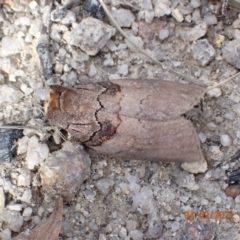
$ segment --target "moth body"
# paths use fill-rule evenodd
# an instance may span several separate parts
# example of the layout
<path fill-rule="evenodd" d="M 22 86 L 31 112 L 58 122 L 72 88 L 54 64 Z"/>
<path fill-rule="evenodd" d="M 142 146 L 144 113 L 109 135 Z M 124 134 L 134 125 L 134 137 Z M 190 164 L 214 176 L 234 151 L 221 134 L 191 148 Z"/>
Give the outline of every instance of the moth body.
<path fill-rule="evenodd" d="M 79 85 L 72 88 L 57 86 L 52 86 L 48 97 L 45 102 L 45 111 L 50 123 L 66 130 L 83 144 L 101 153 L 123 158 L 156 161 L 197 162 L 205 162 L 197 134 L 191 122 L 186 119 L 183 115 L 199 102 L 203 95 L 205 89 L 200 86 L 170 82 L 159 80 L 132 80 L 126 79 Z"/>

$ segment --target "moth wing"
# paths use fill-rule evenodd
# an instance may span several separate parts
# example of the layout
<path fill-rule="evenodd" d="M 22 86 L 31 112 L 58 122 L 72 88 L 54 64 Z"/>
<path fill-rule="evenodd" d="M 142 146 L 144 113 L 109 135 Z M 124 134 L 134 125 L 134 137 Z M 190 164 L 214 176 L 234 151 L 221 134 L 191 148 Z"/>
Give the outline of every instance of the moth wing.
<path fill-rule="evenodd" d="M 106 112 L 117 113 L 121 115 L 140 119 L 151 120 L 165 120 L 174 119 L 182 115 L 191 109 L 200 101 L 204 94 L 204 88 L 193 84 L 185 84 L 160 80 L 135 80 L 124 79 L 120 80 L 115 80 L 108 83 L 118 86 L 119 91 L 111 92 L 107 91 L 99 96 L 99 99 Z"/>
<path fill-rule="evenodd" d="M 121 116 L 121 123 L 119 124 L 113 137 L 103 142 L 98 146 L 87 145 L 100 153 L 101 153 L 123 158 L 140 160 L 176 162 L 186 162 L 205 161 L 204 157 L 201 150 L 199 140 L 195 130 L 191 122 L 182 117 L 172 120 L 160 122 L 160 121 L 139 120 L 135 118 L 125 117 Z M 104 118 L 110 118 L 110 113 L 108 117 L 104 116 Z"/>

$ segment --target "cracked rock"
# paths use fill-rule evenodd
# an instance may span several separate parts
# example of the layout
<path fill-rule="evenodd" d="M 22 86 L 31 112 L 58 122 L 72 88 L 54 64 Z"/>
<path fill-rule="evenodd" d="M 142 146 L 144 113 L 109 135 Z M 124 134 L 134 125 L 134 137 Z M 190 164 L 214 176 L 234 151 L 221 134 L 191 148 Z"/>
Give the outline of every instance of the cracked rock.
<path fill-rule="evenodd" d="M 116 30 L 112 27 L 108 25 L 97 19 L 91 18 L 93 17 L 89 17 L 84 19 L 83 19 L 79 25 L 72 31 L 71 36 L 71 44 L 75 46 L 79 47 L 87 54 L 91 56 L 93 56 L 97 54 L 105 45 L 110 38 L 115 34 Z"/>

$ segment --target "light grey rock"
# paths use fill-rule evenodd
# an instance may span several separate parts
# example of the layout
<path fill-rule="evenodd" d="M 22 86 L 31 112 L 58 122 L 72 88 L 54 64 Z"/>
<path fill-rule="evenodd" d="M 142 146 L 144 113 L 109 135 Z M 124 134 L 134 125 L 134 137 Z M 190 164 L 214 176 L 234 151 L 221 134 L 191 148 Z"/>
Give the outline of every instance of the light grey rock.
<path fill-rule="evenodd" d="M 136 229 L 137 230 L 131 230 L 129 234 L 129 236 L 130 236 L 132 240 L 142 240 L 144 235 L 143 234 L 141 231 Z"/>
<path fill-rule="evenodd" d="M 61 23 L 64 25 L 69 25 L 75 22 L 76 22 L 76 17 L 74 12 L 69 10 L 68 10 L 65 17 L 62 19 L 61 18 Z"/>
<path fill-rule="evenodd" d="M 201 65 L 201 66 L 205 66 L 209 63 L 215 58 L 216 52 L 214 48 L 212 46 L 208 41 L 207 39 L 196 40 L 196 44 L 193 44 L 191 48 L 192 54 L 194 59 L 198 61 Z"/>
<path fill-rule="evenodd" d="M 0 69 L 4 72 L 8 74 L 10 74 L 15 73 L 17 66 L 16 61 L 14 59 L 14 54 L 11 58 L 10 56 L 8 57 L 4 57 L 0 58 Z"/>
<path fill-rule="evenodd" d="M 172 13 L 171 13 L 174 18 L 175 18 L 177 22 L 182 22 L 184 20 L 183 15 L 179 10 L 178 8 L 174 8 L 176 9 L 172 9 Z"/>
<path fill-rule="evenodd" d="M 203 173 L 206 172 L 207 168 L 207 162 L 205 161 L 202 161 L 198 162 L 183 162 L 181 165 L 182 169 L 183 169 L 188 172 L 191 173 L 195 174 L 199 173 Z"/>
<path fill-rule="evenodd" d="M 239 69 L 240 67 L 240 60 L 239 56 L 240 48 L 240 41 L 238 40 L 234 40 L 226 43 L 222 48 L 222 55 L 225 60 L 230 64 L 234 66 L 234 67 Z"/>
<path fill-rule="evenodd" d="M 199 0 L 191 0 L 191 5 L 193 8 L 197 8 L 201 5 L 201 1 Z"/>
<path fill-rule="evenodd" d="M 135 19 L 135 17 L 130 10 L 122 9 L 122 8 L 120 9 L 113 9 L 112 8 L 111 13 L 113 17 L 119 25 L 121 27 L 131 27 L 131 26 Z"/>
<path fill-rule="evenodd" d="M 3 57 L 10 55 L 16 54 L 20 52 L 24 47 L 25 46 L 24 41 L 21 37 L 20 39 L 16 38 L 7 36 L 4 36 L 1 40 L 0 56 Z"/>
<path fill-rule="evenodd" d="M 21 197 L 20 198 L 21 201 L 23 202 L 30 203 L 31 201 L 32 196 L 32 192 L 31 189 L 26 189 L 23 193 Z"/>
<path fill-rule="evenodd" d="M 172 61 L 173 68 L 174 66 L 175 68 L 181 66 L 182 64 L 182 62 L 178 61 Z"/>
<path fill-rule="evenodd" d="M 222 145 L 222 146 L 227 147 L 225 146 L 230 146 L 232 144 L 232 140 L 229 135 L 225 134 L 223 135 L 220 136 L 220 141 Z"/>
<path fill-rule="evenodd" d="M 156 215 L 158 214 L 154 214 L 150 216 L 149 215 L 148 224 L 148 229 L 146 233 L 147 234 L 145 234 L 148 239 L 156 239 L 161 237 L 163 232 L 163 225 L 160 218 Z"/>
<path fill-rule="evenodd" d="M 28 142 L 28 146 L 26 158 L 27 166 L 30 170 L 33 170 L 37 168 L 39 164 L 45 160 L 48 156 L 49 152 L 49 149 L 47 145 L 39 142 L 39 140 L 35 135 L 31 137 Z"/>
<path fill-rule="evenodd" d="M 30 217 L 32 215 L 33 209 L 30 207 L 26 207 L 28 208 L 25 208 L 22 215 L 24 216 L 22 217 Z"/>
<path fill-rule="evenodd" d="M 131 36 L 129 37 L 131 41 L 132 40 L 135 44 L 141 48 L 142 48 L 144 43 L 141 37 L 137 36 L 138 37 L 134 36 Z M 125 41 L 129 49 L 133 52 L 138 52 L 138 51 L 129 41 L 125 39 Z"/>
<path fill-rule="evenodd" d="M 91 56 L 93 56 L 97 54 L 105 45 L 110 38 L 115 34 L 116 30 L 112 27 L 108 25 L 97 19 L 91 18 L 93 17 L 89 17 L 84 19 L 83 19 L 79 25 L 71 32 L 70 44 L 79 47 L 87 54 Z"/>
<path fill-rule="evenodd" d="M 138 9 L 138 18 L 141 19 L 146 19 L 144 20 L 148 23 L 151 23 L 154 17 L 154 14 L 152 2 L 151 0 L 140 0 L 142 1 L 136 0 L 124 0 L 120 1 L 116 0 L 112 0 L 114 1 L 111 1 L 112 6 L 124 6 L 127 8 L 131 7 L 134 9 Z"/>
<path fill-rule="evenodd" d="M 203 205 L 207 206 L 209 203 L 210 202 L 206 199 L 202 199 L 201 201 L 201 205 Z"/>
<path fill-rule="evenodd" d="M 41 205 L 40 207 L 39 207 L 37 212 L 38 216 L 42 217 L 43 214 L 45 210 L 44 209 Z"/>
<path fill-rule="evenodd" d="M 3 240 L 8 240 L 12 239 L 12 237 L 11 230 L 9 228 L 5 228 L 0 234 L 0 239 Z"/>
<path fill-rule="evenodd" d="M 216 25 L 218 22 L 216 16 L 211 14 L 207 14 L 204 16 L 204 20 L 207 24 L 207 25 L 211 26 L 212 25 Z"/>
<path fill-rule="evenodd" d="M 29 34 L 33 36 L 33 37 L 37 37 L 40 36 L 42 24 L 42 21 L 40 19 L 36 19 L 34 20 L 33 20 L 29 29 Z"/>
<path fill-rule="evenodd" d="M 238 104 L 234 104 L 233 107 L 232 107 L 234 112 L 240 117 L 240 103 L 236 103 Z"/>
<path fill-rule="evenodd" d="M 21 204 L 9 204 L 7 207 L 8 210 L 17 211 L 22 211 L 23 207 L 23 205 Z"/>
<path fill-rule="evenodd" d="M 199 9 L 195 9 L 192 14 L 192 20 L 196 23 L 200 23 L 201 19 L 201 14 Z"/>
<path fill-rule="evenodd" d="M 33 91 L 33 89 L 29 88 L 26 84 L 22 83 L 20 87 L 20 88 L 25 95 L 26 96 L 30 95 Z"/>
<path fill-rule="evenodd" d="M 91 77 L 95 76 L 97 73 L 97 69 L 94 64 L 90 64 L 89 69 L 88 75 Z"/>
<path fill-rule="evenodd" d="M 152 0 L 154 11 L 154 16 L 158 18 L 161 17 L 162 17 L 166 15 L 170 15 L 171 13 L 171 2 L 168 0 Z"/>
<path fill-rule="evenodd" d="M 125 239 L 127 236 L 127 232 L 126 228 L 122 227 L 121 228 L 119 232 L 119 236 L 123 239 Z"/>
<path fill-rule="evenodd" d="M 30 186 L 31 180 L 31 173 L 29 169 L 22 169 L 19 175 L 18 174 L 17 185 L 20 186 Z"/>
<path fill-rule="evenodd" d="M 0 221 L 2 221 L 8 224 L 8 228 L 12 230 L 14 232 L 20 232 L 20 228 L 22 227 L 23 223 L 23 217 L 22 217 L 20 212 L 16 211 L 6 210 L 0 214 Z"/>
<path fill-rule="evenodd" d="M 159 32 L 159 39 L 162 40 L 163 40 L 169 37 L 169 30 L 167 29 L 161 29 Z"/>
<path fill-rule="evenodd" d="M 4 107 L 5 104 L 9 104 L 11 105 L 16 103 L 20 101 L 21 98 L 23 98 L 24 94 L 20 91 L 15 88 L 15 87 L 8 85 L 2 85 L 4 86 L 0 86 L 0 107 Z"/>
<path fill-rule="evenodd" d="M 198 135 L 201 142 L 204 143 L 205 142 L 207 138 L 205 134 L 203 133 L 199 133 Z"/>
<path fill-rule="evenodd" d="M 179 187 L 184 188 L 186 188 L 191 191 L 195 191 L 199 189 L 199 186 L 195 181 L 194 175 L 180 170 L 180 169 L 175 168 L 173 174 L 174 172 L 174 174 L 178 179 L 177 184 L 178 182 Z"/>
<path fill-rule="evenodd" d="M 205 21 L 204 21 L 200 23 L 187 31 L 186 36 L 186 40 L 191 41 L 195 41 L 202 37 L 206 34 L 208 27 Z"/>
<path fill-rule="evenodd" d="M 207 90 L 207 94 L 209 97 L 213 97 L 217 98 L 221 96 L 222 94 L 222 92 L 220 88 L 216 88 L 212 89 L 208 91 Z"/>
<path fill-rule="evenodd" d="M 101 179 L 97 181 L 96 184 L 97 189 L 105 196 L 106 196 L 114 185 L 114 181 L 110 179 Z"/>
<path fill-rule="evenodd" d="M 132 230 L 134 230 L 138 228 L 139 226 L 139 222 L 135 219 L 129 219 L 128 221 L 127 219 L 126 225 L 127 231 L 130 232 Z"/>
<path fill-rule="evenodd" d="M 20 17 L 17 19 L 16 20 L 14 23 L 15 26 L 23 25 L 24 26 L 30 26 L 31 25 L 31 21 L 30 18 L 26 17 L 27 16 L 24 16 Z"/>
<path fill-rule="evenodd" d="M 123 65 L 119 65 L 118 68 L 118 73 L 123 75 L 127 75 L 128 73 L 128 64 L 121 64 Z"/>
<path fill-rule="evenodd" d="M 152 212 L 154 208 L 153 193 L 151 189 L 147 187 L 142 187 L 140 191 L 140 192 L 135 194 L 132 199 L 133 199 L 133 208 L 138 210 L 141 214 L 148 214 L 152 213 Z"/>

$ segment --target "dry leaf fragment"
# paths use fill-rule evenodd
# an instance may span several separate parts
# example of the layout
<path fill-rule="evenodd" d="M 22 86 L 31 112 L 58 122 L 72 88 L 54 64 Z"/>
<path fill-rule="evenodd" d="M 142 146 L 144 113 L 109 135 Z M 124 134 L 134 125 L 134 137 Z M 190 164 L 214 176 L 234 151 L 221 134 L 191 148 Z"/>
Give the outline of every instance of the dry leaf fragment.
<path fill-rule="evenodd" d="M 56 199 L 55 207 L 50 217 L 45 221 L 40 224 L 29 233 L 22 233 L 12 239 L 14 240 L 44 240 L 57 240 L 58 237 L 60 232 L 62 223 L 63 207 L 63 199 L 61 198 L 57 198 L 59 199 Z"/>

